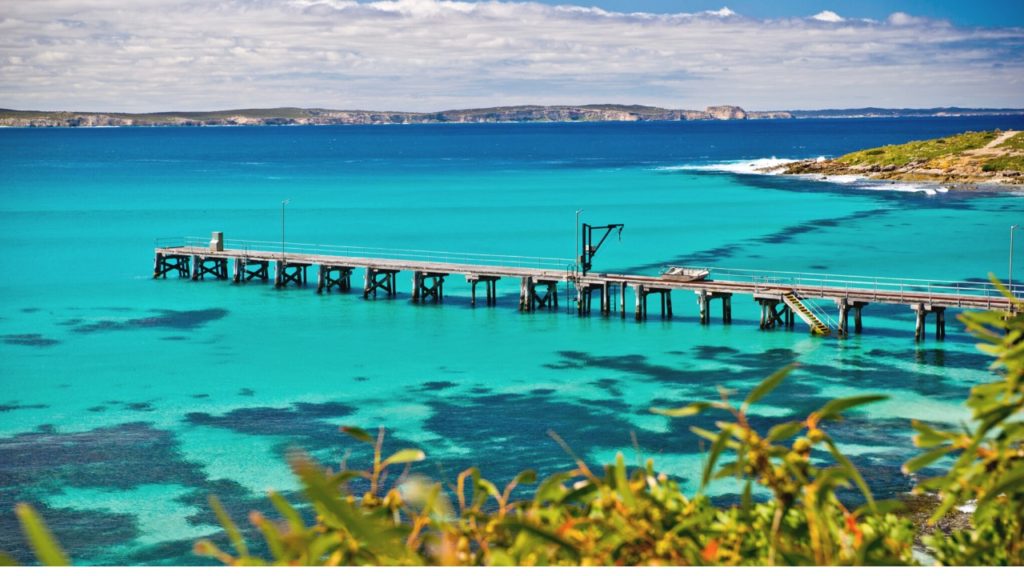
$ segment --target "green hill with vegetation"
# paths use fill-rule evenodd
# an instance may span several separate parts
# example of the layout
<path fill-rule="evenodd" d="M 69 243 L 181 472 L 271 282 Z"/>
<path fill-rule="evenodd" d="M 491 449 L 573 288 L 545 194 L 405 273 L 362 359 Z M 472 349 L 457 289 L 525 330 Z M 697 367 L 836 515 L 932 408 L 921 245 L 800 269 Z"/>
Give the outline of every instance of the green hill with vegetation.
<path fill-rule="evenodd" d="M 934 139 L 885 146 L 852 152 L 836 158 L 801 161 L 784 166 L 784 174 L 854 175 L 885 180 L 930 181 L 949 183 L 985 183 L 1019 185 L 1024 184 L 1024 131 L 996 131 L 970 132 Z"/>

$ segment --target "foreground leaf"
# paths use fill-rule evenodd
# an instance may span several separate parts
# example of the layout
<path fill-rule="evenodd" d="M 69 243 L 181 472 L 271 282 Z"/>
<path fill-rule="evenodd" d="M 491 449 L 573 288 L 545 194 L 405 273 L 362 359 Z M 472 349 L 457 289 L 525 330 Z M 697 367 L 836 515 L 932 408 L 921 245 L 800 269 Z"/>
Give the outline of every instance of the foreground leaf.
<path fill-rule="evenodd" d="M 42 564 L 49 566 L 69 566 L 69 561 L 65 553 L 55 539 L 52 534 L 36 511 L 30 505 L 23 503 L 17 503 L 15 512 L 26 536 L 37 557 Z"/>

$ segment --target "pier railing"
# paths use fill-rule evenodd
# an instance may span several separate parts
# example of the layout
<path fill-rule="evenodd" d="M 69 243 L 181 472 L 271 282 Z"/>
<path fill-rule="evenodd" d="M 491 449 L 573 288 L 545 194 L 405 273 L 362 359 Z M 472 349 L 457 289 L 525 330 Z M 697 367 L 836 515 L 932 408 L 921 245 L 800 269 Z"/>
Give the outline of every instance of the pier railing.
<path fill-rule="evenodd" d="M 716 281 L 729 281 L 749 283 L 768 289 L 800 286 L 800 297 L 835 297 L 835 291 L 860 294 L 899 293 L 927 294 L 948 297 L 1003 298 L 1002 294 L 989 282 L 975 281 L 952 281 L 912 278 L 877 277 L 806 272 L 794 272 L 704 267 L 710 270 L 709 279 Z M 1011 291 L 1018 297 L 1024 296 L 1024 285 L 1014 283 Z"/>
<path fill-rule="evenodd" d="M 572 259 L 515 255 L 407 249 L 287 242 L 283 243 L 263 240 L 227 240 L 224 244 L 225 249 L 240 251 L 244 253 L 278 253 L 355 258 L 384 259 L 460 264 L 563 270 L 574 263 Z M 209 246 L 209 238 L 188 236 L 156 239 L 157 245 L 163 247 L 178 247 L 205 248 Z"/>
<path fill-rule="evenodd" d="M 833 298 L 847 294 L 851 296 L 906 294 L 915 296 L 930 295 L 946 298 L 977 298 L 1001 300 L 1004 296 L 988 281 L 954 281 L 914 278 L 879 277 L 808 272 L 797 272 L 703 266 L 710 271 L 709 280 L 716 282 L 733 282 L 751 284 L 756 290 L 798 289 L 800 298 Z M 352 258 L 381 259 L 518 268 L 532 268 L 560 271 L 575 270 L 573 259 L 548 257 L 357 246 L 236 239 L 226 241 L 224 248 L 245 253 L 259 253 L 264 256 L 278 254 Z M 206 237 L 185 236 L 156 238 L 157 247 L 208 248 L 210 240 Z M 1019 298 L 1024 298 L 1024 284 L 1014 282 L 1010 291 Z"/>

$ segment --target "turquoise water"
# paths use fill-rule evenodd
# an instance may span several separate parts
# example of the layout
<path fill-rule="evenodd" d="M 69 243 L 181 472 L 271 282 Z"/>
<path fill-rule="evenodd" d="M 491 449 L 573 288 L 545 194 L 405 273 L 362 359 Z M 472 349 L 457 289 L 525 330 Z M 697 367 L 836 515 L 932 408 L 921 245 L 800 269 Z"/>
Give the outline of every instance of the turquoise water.
<path fill-rule="evenodd" d="M 218 529 L 205 498 L 216 492 L 240 521 L 249 509 L 263 509 L 266 489 L 295 490 L 284 454 L 297 447 L 335 465 L 348 451 L 355 466 L 366 454 L 336 430 L 342 424 L 387 428 L 392 446 L 418 445 L 430 456 L 418 470 L 446 480 L 473 463 L 501 483 L 526 466 L 549 473 L 572 465 L 546 432 L 553 429 L 590 462 L 607 462 L 621 449 L 633 459 L 632 432 L 643 455 L 694 486 L 701 464 L 700 447 L 684 423 L 653 415 L 647 409 L 715 397 L 719 385 L 742 393 L 762 378 L 793 360 L 801 367 L 757 412 L 764 426 L 813 408 L 834 396 L 884 391 L 891 399 L 832 428 L 881 496 L 893 496 L 913 485 L 897 468 L 908 456 L 908 418 L 954 423 L 966 415 L 961 403 L 969 386 L 988 379 L 987 361 L 955 322 L 945 342 L 913 343 L 913 315 L 903 307 L 872 305 L 865 309 L 865 333 L 845 340 L 812 338 L 804 330 L 760 332 L 754 302 L 738 297 L 732 326 L 698 324 L 695 298 L 678 291 L 672 321 L 577 317 L 565 311 L 519 314 L 516 281 L 499 281 L 499 306 L 470 308 L 468 285 L 453 276 L 441 307 L 409 303 L 409 274 L 399 274 L 399 297 L 366 302 L 356 293 L 317 296 L 312 289 L 150 279 L 154 238 L 222 232 L 230 239 L 280 240 L 281 201 L 287 198 L 287 241 L 573 258 L 576 209 L 589 224 L 626 223 L 621 242 L 610 239 L 595 260 L 595 270 L 656 273 L 665 262 L 690 262 L 731 267 L 964 280 L 1006 273 L 1007 227 L 1024 215 L 1019 195 L 958 190 L 936 194 L 695 169 L 701 166 L 768 157 L 801 158 L 973 129 L 1024 128 L 1024 117 L 978 118 L 556 125 L 416 126 L 203 129 L 5 130 L 0 137 L 0 511 L 0 548 L 29 559 L 11 510 L 17 500 L 35 503 L 78 562 L 103 564 L 192 563 L 191 542 Z"/>

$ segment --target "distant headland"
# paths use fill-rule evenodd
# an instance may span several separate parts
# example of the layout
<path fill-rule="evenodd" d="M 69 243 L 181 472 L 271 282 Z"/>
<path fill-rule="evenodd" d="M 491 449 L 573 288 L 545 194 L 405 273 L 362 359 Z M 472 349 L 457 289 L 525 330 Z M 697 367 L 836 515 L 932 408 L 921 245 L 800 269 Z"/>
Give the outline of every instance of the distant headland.
<path fill-rule="evenodd" d="M 242 126 L 265 125 L 369 125 L 392 124 L 554 122 L 607 122 L 692 121 L 864 117 L 995 115 L 1024 114 L 1024 109 L 949 108 L 915 109 L 898 109 L 876 108 L 778 111 L 748 111 L 733 105 L 708 106 L 703 110 L 672 109 L 639 105 L 597 104 L 574 106 L 543 106 L 531 105 L 451 110 L 430 113 L 351 110 L 336 110 L 320 108 L 292 108 L 242 109 L 202 112 L 172 112 L 138 113 L 0 110 L 0 127 L 111 127 L 134 126 Z"/>
<path fill-rule="evenodd" d="M 789 163 L 763 170 L 770 173 L 813 175 L 826 179 L 837 176 L 896 181 L 935 182 L 951 184 L 978 183 L 1019 186 L 1024 184 L 1024 132 L 1012 130 L 1006 131 L 996 131 L 970 132 L 929 140 L 911 142 L 857 151 L 832 159 L 822 158 Z"/>

